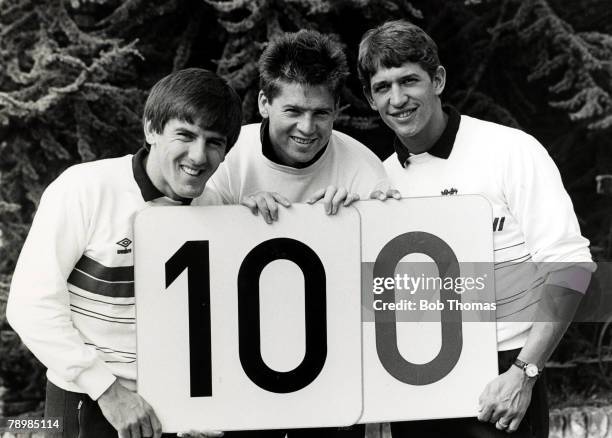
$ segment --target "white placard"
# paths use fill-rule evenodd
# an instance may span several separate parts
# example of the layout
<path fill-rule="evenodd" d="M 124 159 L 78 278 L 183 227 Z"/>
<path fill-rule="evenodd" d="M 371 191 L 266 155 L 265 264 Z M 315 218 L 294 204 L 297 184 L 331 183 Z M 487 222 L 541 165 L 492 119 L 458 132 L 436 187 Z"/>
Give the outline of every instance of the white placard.
<path fill-rule="evenodd" d="M 360 257 L 359 217 L 355 210 L 344 208 L 336 216 L 326 216 L 321 206 L 294 205 L 288 209 L 281 209 L 279 221 L 270 226 L 243 207 L 158 207 L 147 209 L 138 215 L 135 222 L 135 274 L 138 351 L 138 391 L 153 407 L 167 432 L 210 429 L 229 430 L 350 425 L 359 419 L 362 409 Z M 206 333 L 209 313 L 211 334 Z"/>
<path fill-rule="evenodd" d="M 360 202 L 354 205 L 360 214 L 362 233 L 362 257 L 365 270 L 375 271 L 365 275 L 363 326 L 364 411 L 360 423 L 477 416 L 478 397 L 487 383 L 497 375 L 496 334 L 494 316 L 486 322 L 474 322 L 474 314 L 470 315 L 471 322 L 455 323 L 448 322 L 442 339 L 442 324 L 431 319 L 431 314 L 420 313 L 421 322 L 382 323 L 384 317 L 396 319 L 395 314 L 377 312 L 380 319 L 378 330 L 374 321 L 373 302 L 385 296 L 398 303 L 401 293 L 408 294 L 412 301 L 418 303 L 421 297 L 430 303 L 440 302 L 447 307 L 449 295 L 440 295 L 440 291 L 415 290 L 414 294 L 393 289 L 390 296 L 373 294 L 373 276 L 386 272 L 381 278 L 399 275 L 395 267 L 398 260 L 403 268 L 418 269 L 411 276 L 424 279 L 430 274 L 418 272 L 419 267 L 435 266 L 447 276 L 449 268 L 449 260 L 456 258 L 458 270 L 456 277 L 482 277 L 485 286 L 477 298 L 484 303 L 494 303 L 493 245 L 491 227 L 492 221 L 490 205 L 480 196 L 452 196 L 446 197 L 404 199 L 400 201 L 387 200 L 384 204 L 376 201 Z M 456 312 L 447 312 L 445 318 L 452 320 L 458 316 Z M 378 269 L 371 266 L 378 260 Z M 427 261 L 431 263 L 402 263 Z M 465 293 L 464 302 L 470 295 Z M 411 316 L 408 311 L 402 316 Z"/>

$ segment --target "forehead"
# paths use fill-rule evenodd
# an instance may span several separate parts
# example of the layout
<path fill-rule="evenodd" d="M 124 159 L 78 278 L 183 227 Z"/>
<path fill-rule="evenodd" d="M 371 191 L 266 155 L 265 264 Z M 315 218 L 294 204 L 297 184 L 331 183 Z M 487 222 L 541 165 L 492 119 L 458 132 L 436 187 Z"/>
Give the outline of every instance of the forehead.
<path fill-rule="evenodd" d="M 398 67 L 385 67 L 379 64 L 375 73 L 370 77 L 370 86 L 378 82 L 392 82 L 400 78 L 412 75 L 416 75 L 421 77 L 428 76 L 427 72 L 417 63 L 407 62 Z"/>
<path fill-rule="evenodd" d="M 335 101 L 333 95 L 327 86 L 323 85 L 311 85 L 292 82 L 279 82 L 279 92 L 274 98 L 270 104 L 280 106 L 292 106 L 307 109 L 316 109 L 325 108 L 330 109 L 334 107 Z"/>
<path fill-rule="evenodd" d="M 203 126 L 186 121 L 175 118 L 171 118 L 166 124 L 164 128 L 164 133 L 169 134 L 176 133 L 182 131 L 187 131 L 192 133 L 192 134 L 201 136 L 207 138 L 217 138 L 225 140 L 227 135 L 218 131 L 209 129 L 205 126 Z"/>

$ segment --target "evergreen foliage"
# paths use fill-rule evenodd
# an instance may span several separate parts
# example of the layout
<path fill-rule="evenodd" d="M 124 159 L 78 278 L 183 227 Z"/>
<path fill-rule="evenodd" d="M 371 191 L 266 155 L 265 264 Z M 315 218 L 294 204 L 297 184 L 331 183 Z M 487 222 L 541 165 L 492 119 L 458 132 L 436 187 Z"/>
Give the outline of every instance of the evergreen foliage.
<path fill-rule="evenodd" d="M 343 111 L 337 126 L 360 139 L 382 157 L 390 153 L 389 133 L 364 101 L 355 70 L 357 44 L 364 31 L 388 19 L 406 18 L 422 26 L 439 44 L 443 64 L 447 67 L 448 79 L 444 100 L 470 115 L 523 128 L 541 140 L 558 163 L 576 207 L 583 227 L 599 258 L 612 258 L 609 200 L 595 194 L 595 174 L 612 173 L 612 155 L 609 139 L 612 123 L 612 13 L 607 0 L 366 0 L 52 0 L 42 3 L 30 0 L 0 0 L 0 331 L 0 380 L 17 394 L 28 384 L 27 374 L 36 373 L 35 361 L 19 343 L 3 320 L 5 299 L 11 274 L 43 189 L 70 164 L 134 152 L 142 142 L 140 115 L 147 91 L 156 80 L 176 69 L 195 65 L 216 70 L 232 84 L 243 98 L 245 121 L 257 121 L 258 76 L 256 62 L 266 43 L 282 32 L 311 28 L 333 35 L 345 47 L 353 74 L 342 96 Z"/>

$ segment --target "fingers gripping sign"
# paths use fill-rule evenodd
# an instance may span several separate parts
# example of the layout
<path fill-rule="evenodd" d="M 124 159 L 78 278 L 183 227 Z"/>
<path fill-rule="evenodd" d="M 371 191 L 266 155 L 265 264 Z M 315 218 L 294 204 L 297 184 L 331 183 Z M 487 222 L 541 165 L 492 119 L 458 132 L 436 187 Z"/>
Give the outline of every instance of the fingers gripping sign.
<path fill-rule="evenodd" d="M 398 200 L 401 199 L 401 195 L 399 191 L 394 189 L 389 189 L 385 192 L 381 190 L 377 190 L 373 191 L 370 195 L 370 199 L 377 199 L 384 202 L 386 199 L 391 198 Z"/>
<path fill-rule="evenodd" d="M 315 192 L 312 197 L 307 200 L 307 203 L 312 204 L 320 200 L 323 200 L 324 209 L 327 215 L 333 215 L 337 213 L 339 208 L 341 205 L 348 206 L 359 199 L 359 195 L 355 193 L 349 193 L 347 189 L 343 187 L 338 187 L 331 185 L 324 189 L 321 189 Z"/>
<path fill-rule="evenodd" d="M 266 223 L 270 224 L 274 221 L 278 220 L 278 204 L 282 205 L 286 208 L 290 207 L 291 203 L 288 199 L 276 192 L 272 192 L 260 191 L 242 198 L 241 204 L 249 208 L 254 215 L 257 215 L 260 211 Z"/>
<path fill-rule="evenodd" d="M 479 399 L 480 406 L 478 418 L 480 421 L 493 423 L 498 430 L 504 430 L 511 433 L 517 430 L 526 412 L 531 400 L 532 391 L 535 380 L 526 378 L 518 368 L 512 367 L 510 369 L 496 378 L 487 385 L 484 390 Z"/>
<path fill-rule="evenodd" d="M 129 390 L 116 381 L 98 398 L 98 403 L 104 416 L 117 431 L 120 438 L 132 438 L 149 437 L 160 438 L 162 431 L 161 424 L 150 405 L 139 395 Z"/>
<path fill-rule="evenodd" d="M 346 199 L 343 204 L 343 206 L 347 207 L 351 205 L 354 202 L 360 200 L 360 198 L 359 194 L 355 193 L 349 193 L 346 198 Z"/>

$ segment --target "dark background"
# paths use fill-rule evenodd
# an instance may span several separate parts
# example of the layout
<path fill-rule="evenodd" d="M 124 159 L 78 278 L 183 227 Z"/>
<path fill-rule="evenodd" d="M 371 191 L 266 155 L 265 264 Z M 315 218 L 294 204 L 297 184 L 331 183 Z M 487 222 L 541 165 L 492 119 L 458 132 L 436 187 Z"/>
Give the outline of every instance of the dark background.
<path fill-rule="evenodd" d="M 361 140 L 383 158 L 390 154 L 390 133 L 366 105 L 355 72 L 356 48 L 363 31 L 391 18 L 407 18 L 424 28 L 438 42 L 441 59 L 449 75 L 443 98 L 466 114 L 520 128 L 540 139 L 556 162 L 575 206 L 583 232 L 592 242 L 592 253 L 600 263 L 612 259 L 610 187 L 605 183 L 598 190 L 595 176 L 612 174 L 612 11 L 609 0 L 285 0 L 77 0 L 65 1 L 3 0 L 0 5 L 0 412 L 9 415 L 36 408 L 42 396 L 43 369 L 23 347 L 4 319 L 4 307 L 14 265 L 43 189 L 70 164 L 134 152 L 142 142 L 140 115 L 147 91 L 156 81 L 173 70 L 195 66 L 213 69 L 229 80 L 244 100 L 245 122 L 256 121 L 257 72 L 256 62 L 267 41 L 281 32 L 312 28 L 334 35 L 345 47 L 353 74 L 343 94 L 344 111 L 335 126 Z M 611 403 L 608 365 L 612 341 L 603 322 L 573 325 L 550 362 L 549 385 L 554 405 Z M 586 307 L 602 306 L 597 296 L 606 286 L 594 281 Z"/>

